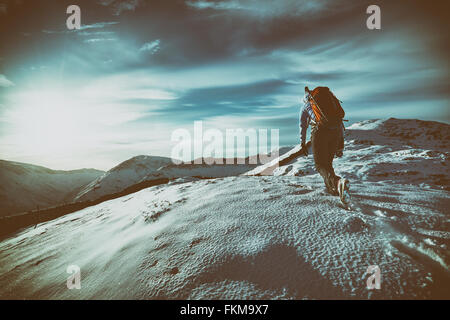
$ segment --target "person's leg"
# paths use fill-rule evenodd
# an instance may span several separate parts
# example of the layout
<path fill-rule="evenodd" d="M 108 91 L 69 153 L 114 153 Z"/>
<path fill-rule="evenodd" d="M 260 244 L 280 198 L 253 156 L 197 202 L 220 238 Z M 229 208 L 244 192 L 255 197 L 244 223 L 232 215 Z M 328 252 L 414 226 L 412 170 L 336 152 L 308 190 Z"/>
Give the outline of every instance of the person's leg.
<path fill-rule="evenodd" d="M 335 153 L 336 157 L 342 157 L 344 148 L 344 127 L 342 123 L 341 123 L 338 128 L 338 135 L 339 135 L 338 139 L 338 143 L 337 148 Z"/>
<path fill-rule="evenodd" d="M 334 158 L 334 156 L 337 151 L 341 146 L 341 137 L 338 132 L 334 131 L 327 134 L 330 138 L 328 146 L 328 150 L 330 150 L 331 154 L 329 160 L 330 168 L 330 172 L 328 184 L 334 188 L 334 194 L 339 195 L 341 201 L 344 205 L 348 205 L 350 200 L 348 192 L 349 188 L 349 181 L 346 179 L 342 179 L 338 176 L 334 174 L 334 170 L 332 166 L 332 162 Z"/>
<path fill-rule="evenodd" d="M 341 137 L 340 134 L 339 129 L 335 130 L 331 130 L 328 134 L 329 139 L 328 143 L 329 157 L 327 160 L 328 162 L 330 175 L 329 176 L 329 180 L 328 184 L 334 188 L 334 194 L 338 193 L 337 185 L 338 185 L 339 180 L 341 177 L 336 175 L 332 164 L 333 161 L 336 153 L 339 150 L 341 141 L 340 142 Z"/>
<path fill-rule="evenodd" d="M 311 139 L 314 158 L 315 164 L 316 169 L 322 177 L 328 191 L 329 192 L 334 195 L 337 195 L 337 182 L 339 178 L 335 174 L 332 165 L 332 163 L 336 149 L 335 136 L 332 136 L 332 133 L 325 129 L 316 129 L 311 134 Z"/>

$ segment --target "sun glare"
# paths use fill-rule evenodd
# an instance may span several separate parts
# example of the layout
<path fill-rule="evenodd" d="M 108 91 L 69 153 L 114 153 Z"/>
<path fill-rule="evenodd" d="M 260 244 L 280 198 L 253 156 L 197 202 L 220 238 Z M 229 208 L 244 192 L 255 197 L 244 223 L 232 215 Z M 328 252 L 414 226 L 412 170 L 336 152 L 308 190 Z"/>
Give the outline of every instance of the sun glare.
<path fill-rule="evenodd" d="M 81 144 L 84 136 L 83 131 L 83 123 L 81 115 L 77 107 L 68 95 L 60 92 L 37 91 L 19 94 L 16 98 L 16 107 L 11 119 L 16 130 L 15 141 L 25 152 L 39 154 L 59 154 L 68 152 Z"/>

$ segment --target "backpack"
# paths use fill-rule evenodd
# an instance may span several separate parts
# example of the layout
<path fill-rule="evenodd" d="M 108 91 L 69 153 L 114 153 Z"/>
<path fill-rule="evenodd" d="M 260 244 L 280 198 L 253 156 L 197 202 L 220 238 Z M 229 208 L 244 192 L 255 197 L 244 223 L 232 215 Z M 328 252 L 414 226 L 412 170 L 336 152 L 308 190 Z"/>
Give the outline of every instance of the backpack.
<path fill-rule="evenodd" d="M 345 113 L 338 99 L 334 95 L 328 87 L 317 87 L 312 91 L 310 91 L 310 102 L 313 111 L 316 118 L 317 125 L 320 127 L 333 127 L 339 125 L 343 120 Z"/>

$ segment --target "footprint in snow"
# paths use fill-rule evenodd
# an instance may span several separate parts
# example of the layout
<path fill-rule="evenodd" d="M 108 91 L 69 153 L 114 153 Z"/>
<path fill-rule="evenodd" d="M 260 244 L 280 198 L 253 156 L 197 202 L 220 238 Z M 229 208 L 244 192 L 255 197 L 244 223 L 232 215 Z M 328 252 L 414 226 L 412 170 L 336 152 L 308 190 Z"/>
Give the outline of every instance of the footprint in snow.
<path fill-rule="evenodd" d="M 176 267 L 173 268 L 165 272 L 166 274 L 171 275 L 175 275 L 179 273 L 179 269 Z"/>
<path fill-rule="evenodd" d="M 363 231 L 369 229 L 369 225 L 366 221 L 361 218 L 353 216 L 349 216 L 351 217 L 347 217 L 344 221 L 344 229 L 350 232 L 358 232 Z"/>
<path fill-rule="evenodd" d="M 194 247 L 195 246 L 206 240 L 205 238 L 195 238 L 197 239 L 193 239 L 190 244 L 189 247 L 190 248 Z"/>

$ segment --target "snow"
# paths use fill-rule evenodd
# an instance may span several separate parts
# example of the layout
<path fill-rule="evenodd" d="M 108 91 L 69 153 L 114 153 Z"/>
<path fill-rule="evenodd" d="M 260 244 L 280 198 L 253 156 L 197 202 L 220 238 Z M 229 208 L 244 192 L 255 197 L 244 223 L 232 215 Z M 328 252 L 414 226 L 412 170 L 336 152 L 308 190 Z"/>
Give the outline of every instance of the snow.
<path fill-rule="evenodd" d="M 355 123 L 348 127 L 348 129 L 353 130 L 373 130 L 378 128 L 384 121 L 385 120 L 380 119 L 376 119 L 374 120 L 367 120 Z"/>
<path fill-rule="evenodd" d="M 449 191 L 441 181 L 449 176 L 445 165 L 440 164 L 448 158 L 445 136 L 448 132 L 448 125 L 432 123 L 432 128 L 439 127 L 444 140 L 427 142 L 427 127 L 414 126 L 420 133 L 414 141 L 389 135 L 393 120 L 380 121 L 369 130 L 362 123 L 348 131 L 344 158 L 335 160 L 337 172 L 351 180 L 352 210 L 345 210 L 337 198 L 326 193 L 320 176 L 314 171 L 312 156 L 300 158 L 275 170 L 272 176 L 243 175 L 203 180 L 182 178 L 99 204 L 19 232 L 0 242 L 0 298 L 41 299 L 356 299 L 403 299 L 450 298 L 450 269 L 449 248 L 450 242 Z M 366 289 L 367 267 L 377 264 L 381 271 L 381 290 Z M 81 270 L 81 290 L 68 290 L 66 267 L 77 264 Z M 408 174 L 408 168 L 418 160 L 421 166 L 412 167 L 421 174 Z M 395 125 L 409 128 L 413 123 L 394 119 Z M 441 180 L 429 179 L 420 171 L 424 169 L 427 175 L 442 174 Z M 383 174 L 395 171 L 403 174 Z"/>

